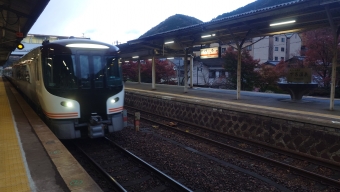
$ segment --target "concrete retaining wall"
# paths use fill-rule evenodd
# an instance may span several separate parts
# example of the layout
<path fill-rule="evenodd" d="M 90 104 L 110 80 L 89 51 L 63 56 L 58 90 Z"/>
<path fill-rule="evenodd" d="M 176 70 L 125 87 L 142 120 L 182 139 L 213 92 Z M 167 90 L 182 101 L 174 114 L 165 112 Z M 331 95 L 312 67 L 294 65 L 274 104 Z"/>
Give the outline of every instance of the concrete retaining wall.
<path fill-rule="evenodd" d="M 287 114 L 279 114 L 248 112 L 244 109 L 236 110 L 229 107 L 221 105 L 217 103 L 206 103 L 202 101 L 193 101 L 168 97 L 136 93 L 126 92 L 125 99 L 125 105 L 134 107 L 165 116 L 188 122 L 209 128 L 218 131 L 232 135 L 263 143 L 280 148 L 313 156 L 340 163 L 340 129 L 320 123 L 307 123 L 312 122 L 301 118 L 301 121 L 294 119 L 299 119 L 299 117 L 290 118 Z"/>

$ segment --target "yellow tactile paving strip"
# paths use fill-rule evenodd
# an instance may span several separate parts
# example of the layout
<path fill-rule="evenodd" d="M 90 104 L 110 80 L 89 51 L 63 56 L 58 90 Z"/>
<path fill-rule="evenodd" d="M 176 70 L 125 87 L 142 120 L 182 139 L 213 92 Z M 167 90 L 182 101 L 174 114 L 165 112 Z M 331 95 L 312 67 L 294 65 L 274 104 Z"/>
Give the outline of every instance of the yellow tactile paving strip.
<path fill-rule="evenodd" d="M 9 103 L 2 78 L 0 78 L 0 192 L 22 192 L 31 191 L 27 175 L 20 148 L 18 138 L 16 132 L 12 115 Z"/>

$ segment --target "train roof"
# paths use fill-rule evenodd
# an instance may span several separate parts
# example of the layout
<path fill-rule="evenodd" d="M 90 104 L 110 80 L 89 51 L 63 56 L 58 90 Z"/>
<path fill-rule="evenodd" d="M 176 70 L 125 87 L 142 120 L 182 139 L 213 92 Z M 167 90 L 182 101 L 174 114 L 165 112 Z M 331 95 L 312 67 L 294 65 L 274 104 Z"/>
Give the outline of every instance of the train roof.
<path fill-rule="evenodd" d="M 61 40 L 57 40 L 52 42 L 43 42 L 43 46 L 46 45 L 56 44 L 65 46 L 70 45 L 100 45 L 108 47 L 111 51 L 119 51 L 119 48 L 116 46 L 106 43 L 98 41 L 87 39 L 65 39 Z M 77 47 L 80 48 L 82 47 Z M 91 47 L 86 47 L 89 48 Z M 84 46 L 83 48 L 85 48 Z"/>

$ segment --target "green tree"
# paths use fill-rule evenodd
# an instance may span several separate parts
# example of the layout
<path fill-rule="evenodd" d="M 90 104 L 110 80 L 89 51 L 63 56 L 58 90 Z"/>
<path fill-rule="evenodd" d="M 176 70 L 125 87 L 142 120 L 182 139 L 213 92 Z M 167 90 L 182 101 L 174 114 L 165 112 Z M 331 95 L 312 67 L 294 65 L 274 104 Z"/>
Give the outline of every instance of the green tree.
<path fill-rule="evenodd" d="M 241 53 L 241 90 L 245 90 L 252 91 L 256 85 L 257 86 L 258 86 L 259 78 L 259 73 L 254 70 L 257 65 L 258 65 L 259 61 L 260 60 L 254 60 L 252 56 L 250 55 L 248 51 L 244 50 Z M 225 61 L 224 66 L 223 66 L 228 74 L 227 80 L 231 85 L 232 88 L 233 86 L 236 90 L 237 82 L 237 61 L 238 63 L 237 57 L 238 59 L 237 51 L 234 51 L 232 47 L 229 47 L 223 55 L 224 61 Z"/>

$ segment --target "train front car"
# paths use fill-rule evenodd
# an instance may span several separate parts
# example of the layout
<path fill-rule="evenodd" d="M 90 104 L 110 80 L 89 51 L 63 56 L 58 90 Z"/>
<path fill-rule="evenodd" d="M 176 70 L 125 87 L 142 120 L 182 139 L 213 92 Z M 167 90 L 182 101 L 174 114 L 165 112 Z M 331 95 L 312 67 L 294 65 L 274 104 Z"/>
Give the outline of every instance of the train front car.
<path fill-rule="evenodd" d="M 62 40 L 46 43 L 41 47 L 41 62 L 44 86 L 36 91 L 40 97 L 40 103 L 42 110 L 45 115 L 52 130 L 59 139 L 71 139 L 78 138 L 87 133 L 89 137 L 94 138 L 104 136 L 105 130 L 112 132 L 121 130 L 123 126 L 124 85 L 123 83 L 118 48 L 108 44 L 90 40 L 80 39 L 71 39 L 67 40 Z"/>

